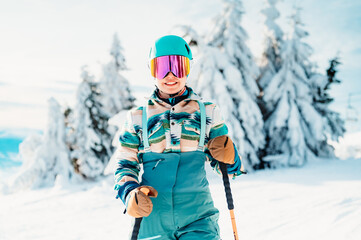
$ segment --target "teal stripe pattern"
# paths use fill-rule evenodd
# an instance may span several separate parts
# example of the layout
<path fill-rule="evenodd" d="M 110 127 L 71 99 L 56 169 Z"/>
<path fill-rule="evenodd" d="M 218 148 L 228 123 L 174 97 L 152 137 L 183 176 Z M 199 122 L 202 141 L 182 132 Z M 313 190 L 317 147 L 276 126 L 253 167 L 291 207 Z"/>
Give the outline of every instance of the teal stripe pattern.
<path fill-rule="evenodd" d="M 149 146 L 152 152 L 165 153 L 188 151 L 194 151 L 198 149 L 198 144 L 200 140 L 201 122 L 200 108 L 197 101 L 202 101 L 200 97 L 194 93 L 192 89 L 188 87 L 189 94 L 187 98 L 182 100 L 173 106 L 161 100 L 157 95 L 155 90 L 147 102 L 147 131 Z M 123 184 L 122 178 L 127 177 L 131 177 L 138 181 L 142 156 L 145 151 L 142 126 L 143 120 L 143 106 L 133 109 L 128 112 L 127 120 L 119 138 L 121 151 L 117 159 L 117 166 L 115 172 L 115 190 L 119 189 L 119 186 Z M 212 158 L 207 148 L 207 143 L 212 139 L 216 137 L 228 134 L 228 129 L 221 115 L 219 108 L 213 102 L 203 102 L 206 115 L 205 120 L 206 124 L 205 129 L 204 150 L 207 155 L 212 167 L 218 174 L 218 162 Z M 240 174 L 241 164 L 240 157 L 235 157 L 235 164 L 228 169 L 230 173 L 236 175 Z"/>

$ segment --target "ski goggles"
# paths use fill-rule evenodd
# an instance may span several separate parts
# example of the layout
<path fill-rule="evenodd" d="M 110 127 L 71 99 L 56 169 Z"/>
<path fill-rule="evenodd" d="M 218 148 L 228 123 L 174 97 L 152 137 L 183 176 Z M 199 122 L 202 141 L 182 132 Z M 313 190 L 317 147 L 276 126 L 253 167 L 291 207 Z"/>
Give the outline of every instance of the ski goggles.
<path fill-rule="evenodd" d="M 165 56 L 162 56 L 155 58 L 150 61 L 150 65 L 151 75 L 157 79 L 161 79 L 165 78 L 168 73 L 171 72 L 178 78 L 182 78 L 188 75 L 189 75 L 190 69 L 190 62 L 188 58 L 184 56 L 176 55 L 169 55 Z"/>

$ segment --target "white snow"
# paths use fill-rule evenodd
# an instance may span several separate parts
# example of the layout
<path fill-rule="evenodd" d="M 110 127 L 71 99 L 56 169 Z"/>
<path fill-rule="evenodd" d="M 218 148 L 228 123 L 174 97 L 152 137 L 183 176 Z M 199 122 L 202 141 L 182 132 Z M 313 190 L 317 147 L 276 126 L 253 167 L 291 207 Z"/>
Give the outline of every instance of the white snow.
<path fill-rule="evenodd" d="M 335 240 L 343 239 L 352 240 L 361 238 L 361 159 L 350 159 L 345 161 L 335 160 L 312 162 L 301 168 L 285 168 L 261 171 L 239 177 L 231 181 L 232 190 L 235 201 L 235 214 L 240 239 L 261 240 L 270 239 L 317 240 L 322 239 Z M 124 209 L 120 200 L 114 198 L 113 179 L 109 177 L 97 183 L 88 183 L 84 185 L 74 185 L 65 189 L 56 187 L 22 192 L 9 195 L 0 195 L 0 239 L 4 240 L 23 239 L 31 240 L 36 239 L 65 239 L 69 240 L 94 239 L 126 239 L 131 228 L 132 218 L 122 213 Z M 216 206 L 220 211 L 220 218 L 219 223 L 223 240 L 232 239 L 232 230 L 221 178 L 207 169 L 212 193 Z"/>
<path fill-rule="evenodd" d="M 332 141 L 331 143 L 332 145 L 335 149 L 335 155 L 338 157 L 342 159 L 346 159 L 354 157 L 355 158 L 361 158 L 361 131 L 357 132 L 354 132 L 345 134 L 345 136 L 340 138 L 338 142 Z"/>

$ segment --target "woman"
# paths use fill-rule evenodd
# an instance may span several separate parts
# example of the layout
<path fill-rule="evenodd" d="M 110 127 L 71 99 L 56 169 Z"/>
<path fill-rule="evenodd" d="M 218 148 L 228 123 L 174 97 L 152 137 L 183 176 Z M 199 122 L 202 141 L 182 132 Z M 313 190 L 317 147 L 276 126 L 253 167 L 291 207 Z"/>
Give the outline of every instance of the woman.
<path fill-rule="evenodd" d="M 190 71 L 191 50 L 186 42 L 180 36 L 168 35 L 157 40 L 150 51 L 150 69 L 156 83 L 156 88 L 146 105 L 129 111 L 127 120 L 120 137 L 120 146 L 116 151 L 118 163 L 115 175 L 115 188 L 118 192 L 117 198 L 121 199 L 125 205 L 127 213 L 135 218 L 144 217 L 140 229 L 138 239 L 199 239 L 216 240 L 220 239 L 218 223 L 218 210 L 214 207 L 207 181 L 204 166 L 205 161 L 210 161 L 213 168 L 219 172 L 218 161 L 228 163 L 228 173 L 234 176 L 241 175 L 241 162 L 234 144 L 227 135 L 228 131 L 217 106 L 209 102 L 205 102 L 185 84 Z M 140 163 L 143 167 L 142 179 L 139 183 Z"/>

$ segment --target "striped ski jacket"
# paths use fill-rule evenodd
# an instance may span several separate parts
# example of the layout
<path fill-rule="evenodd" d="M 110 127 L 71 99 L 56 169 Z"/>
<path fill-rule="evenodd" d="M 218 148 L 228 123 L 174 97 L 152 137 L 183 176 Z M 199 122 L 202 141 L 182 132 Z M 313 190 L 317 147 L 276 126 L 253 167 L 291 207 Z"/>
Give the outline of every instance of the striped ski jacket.
<path fill-rule="evenodd" d="M 152 152 L 160 153 L 175 152 L 183 152 L 196 151 L 200 137 L 200 111 L 197 101 L 202 99 L 188 86 L 189 96 L 173 106 L 165 102 L 158 97 L 155 91 L 147 100 L 148 132 L 149 143 Z M 117 162 L 115 173 L 115 190 L 127 191 L 123 186 L 131 180 L 139 183 L 138 178 L 142 161 L 142 155 L 144 151 L 142 136 L 142 116 L 143 106 L 128 111 L 127 118 L 119 138 L 120 144 L 115 153 L 115 157 Z M 207 143 L 212 139 L 216 137 L 228 134 L 228 129 L 224 122 L 219 109 L 214 103 L 208 102 L 204 102 L 206 110 L 206 121 L 205 152 L 212 167 L 218 174 L 221 174 L 218 165 L 218 161 L 212 158 L 207 147 Z M 241 161 L 235 146 L 235 163 L 228 166 L 228 173 L 235 177 L 241 174 Z M 118 197 L 126 194 L 119 192 Z"/>

